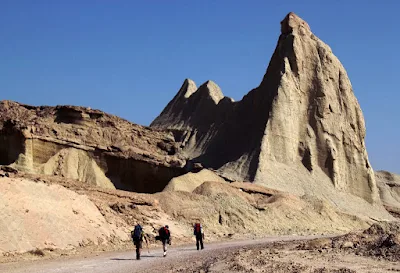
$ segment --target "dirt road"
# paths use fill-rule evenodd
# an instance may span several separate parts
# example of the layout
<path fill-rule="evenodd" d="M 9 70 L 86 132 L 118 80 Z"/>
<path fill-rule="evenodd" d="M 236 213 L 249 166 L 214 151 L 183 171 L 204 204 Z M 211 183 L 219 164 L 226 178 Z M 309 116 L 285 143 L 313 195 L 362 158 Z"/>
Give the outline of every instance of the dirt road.
<path fill-rule="evenodd" d="M 248 246 L 273 242 L 280 240 L 290 240 L 299 239 L 303 237 L 285 236 L 280 237 L 270 237 L 263 239 L 240 241 L 232 241 L 219 243 L 205 244 L 205 249 L 202 251 L 196 251 L 195 245 L 178 247 L 171 246 L 168 250 L 168 254 L 166 258 L 162 258 L 162 248 L 150 249 L 150 255 L 145 248 L 142 254 L 142 260 L 136 261 L 134 251 L 124 252 L 116 252 L 102 253 L 95 255 L 89 255 L 86 257 L 79 257 L 40 261 L 0 264 L 0 272 L 17 273 L 28 272 L 35 273 L 44 272 L 65 273 L 94 272 L 98 273 L 109 272 L 119 273 L 132 272 L 142 272 L 161 265 L 171 264 L 182 261 L 186 261 L 197 260 L 204 256 L 214 256 L 213 252 L 224 249 L 235 249 L 245 245 Z M 304 239 L 314 238 L 316 237 L 304 237 Z"/>
<path fill-rule="evenodd" d="M 285 236 L 281 237 L 271 237 L 263 239 L 206 244 L 204 251 L 196 251 L 195 246 L 169 247 L 167 258 L 162 258 L 162 249 L 151 249 L 149 254 L 145 248 L 140 261 L 135 260 L 135 251 L 123 252 L 113 252 L 89 255 L 85 257 L 79 257 L 42 261 L 0 264 L 0 272 L 17 273 L 27 272 L 34 273 L 78 273 L 89 272 L 102 273 L 109 272 L 116 273 L 149 272 L 276 272 L 359 272 L 387 272 L 400 271 L 400 265 L 356 256 L 352 257 L 344 256 L 342 258 L 323 256 L 313 253 L 302 252 L 281 248 L 277 251 L 270 253 L 277 241 L 286 241 L 290 246 L 290 241 L 301 239 L 307 239 L 316 238 L 311 236 L 306 237 Z"/>

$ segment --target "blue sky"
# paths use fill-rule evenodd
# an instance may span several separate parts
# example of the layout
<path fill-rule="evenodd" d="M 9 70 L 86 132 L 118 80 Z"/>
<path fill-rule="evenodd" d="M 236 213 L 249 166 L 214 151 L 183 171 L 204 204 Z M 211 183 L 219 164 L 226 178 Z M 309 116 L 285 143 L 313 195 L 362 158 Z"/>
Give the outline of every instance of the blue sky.
<path fill-rule="evenodd" d="M 400 94 L 397 80 L 400 76 L 400 33 L 397 20 L 400 1 L 343 1 L 238 1 L 230 0 L 208 1 L 169 1 L 53 0 L 0 0 L 0 99 L 8 99 L 35 105 L 73 104 L 92 107 L 117 115 L 139 124 L 148 125 L 160 112 L 178 90 L 185 78 L 191 78 L 199 85 L 209 79 L 219 84 L 225 94 L 238 100 L 260 83 L 277 42 L 280 30 L 280 22 L 288 12 L 293 11 L 308 22 L 313 32 L 329 45 L 345 66 L 365 116 L 367 127 L 367 147 L 372 165 L 376 169 L 384 169 L 400 173 L 399 155 L 400 151 L 399 103 Z"/>

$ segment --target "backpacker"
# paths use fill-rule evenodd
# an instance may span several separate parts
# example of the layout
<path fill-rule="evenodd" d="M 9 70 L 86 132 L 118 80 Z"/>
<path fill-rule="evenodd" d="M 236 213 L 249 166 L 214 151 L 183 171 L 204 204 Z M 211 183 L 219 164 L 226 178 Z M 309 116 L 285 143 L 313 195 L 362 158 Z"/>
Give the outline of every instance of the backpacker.
<path fill-rule="evenodd" d="M 131 236 L 133 241 L 139 241 L 141 238 L 142 231 L 142 227 L 140 225 L 136 225 L 133 231 L 131 231 Z"/>
<path fill-rule="evenodd" d="M 202 234 L 201 233 L 201 227 L 200 223 L 195 223 L 194 228 L 194 235 Z"/>

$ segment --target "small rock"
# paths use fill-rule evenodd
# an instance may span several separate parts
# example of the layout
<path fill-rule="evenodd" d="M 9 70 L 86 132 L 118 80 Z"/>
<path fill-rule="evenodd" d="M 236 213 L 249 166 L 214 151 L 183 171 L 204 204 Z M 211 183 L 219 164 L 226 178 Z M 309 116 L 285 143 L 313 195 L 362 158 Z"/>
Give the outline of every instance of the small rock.
<path fill-rule="evenodd" d="M 204 169 L 203 165 L 200 163 L 195 163 L 193 164 L 193 168 L 192 172 L 198 172 L 202 170 L 203 169 Z"/>
<path fill-rule="evenodd" d="M 19 172 L 14 168 L 9 166 L 1 166 L 1 167 L 0 169 L 7 173 L 11 173 L 15 174 Z"/>
<path fill-rule="evenodd" d="M 354 243 L 350 241 L 345 241 L 347 242 L 344 242 L 341 246 L 342 249 L 353 248 L 354 248 Z"/>

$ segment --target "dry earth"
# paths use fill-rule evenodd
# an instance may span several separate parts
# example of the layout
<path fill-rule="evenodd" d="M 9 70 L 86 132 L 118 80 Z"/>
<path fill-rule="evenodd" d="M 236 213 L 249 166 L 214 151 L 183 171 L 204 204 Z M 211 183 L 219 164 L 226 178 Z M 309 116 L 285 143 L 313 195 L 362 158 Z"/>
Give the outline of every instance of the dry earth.
<path fill-rule="evenodd" d="M 213 255 L 204 255 L 194 258 L 194 262 L 188 263 L 183 261 L 166 264 L 153 268 L 146 272 L 255 272 L 278 273 L 282 272 L 327 273 L 388 272 L 400 272 L 400 224 L 375 224 L 363 232 L 352 233 L 344 236 L 320 238 L 302 241 L 277 242 L 239 247 L 226 248 L 213 252 Z"/>
<path fill-rule="evenodd" d="M 159 227 L 165 224 L 169 224 L 175 245 L 193 241 L 191 223 L 200 220 L 203 224 L 208 241 L 261 237 L 268 235 L 344 234 L 352 230 L 365 229 L 375 221 L 343 213 L 337 210 L 329 202 L 310 196 L 296 196 L 249 183 L 238 183 L 204 182 L 192 192 L 164 192 L 153 194 L 142 194 L 96 187 L 74 180 L 61 177 L 9 172 L 6 177 L 0 177 L 0 205 L 1 209 L 0 228 L 0 244 L 1 261 L 8 261 L 31 258 L 29 253 L 38 249 L 50 257 L 68 254 L 78 254 L 85 251 L 112 250 L 124 249 L 130 245 L 128 233 L 137 222 L 142 224 L 152 245 L 156 244 L 154 237 Z"/>
<path fill-rule="evenodd" d="M 254 272 L 285 273 L 333 273 L 374 272 L 400 272 L 400 264 L 398 259 L 392 260 L 386 256 L 357 252 L 357 247 L 340 246 L 336 248 L 327 248 L 327 242 L 334 242 L 342 239 L 326 237 L 306 240 L 295 236 L 284 236 L 280 237 L 272 237 L 256 240 L 234 241 L 219 243 L 207 244 L 204 251 L 196 251 L 193 245 L 170 248 L 167 258 L 162 258 L 162 252 L 161 248 L 151 249 L 148 254 L 145 250 L 141 261 L 134 260 L 134 252 L 114 252 L 83 255 L 79 257 L 58 259 L 50 261 L 43 261 L 0 264 L 0 272 L 15 273 L 28 272 L 32 273 L 47 272 L 69 273 L 92 272 L 100 273 L 111 272 L 117 273 L 152 272 Z M 306 245 L 309 249 L 304 249 Z"/>

